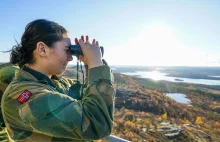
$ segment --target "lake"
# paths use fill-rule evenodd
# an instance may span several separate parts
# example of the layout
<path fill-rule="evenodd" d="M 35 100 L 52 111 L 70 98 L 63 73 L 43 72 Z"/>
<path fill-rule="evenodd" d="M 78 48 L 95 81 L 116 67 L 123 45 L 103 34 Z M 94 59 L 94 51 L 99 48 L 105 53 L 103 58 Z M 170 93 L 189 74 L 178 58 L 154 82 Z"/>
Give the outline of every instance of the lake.
<path fill-rule="evenodd" d="M 158 71 L 137 71 L 135 72 L 123 72 L 122 74 L 134 76 L 137 76 L 141 78 L 148 78 L 154 80 L 163 80 L 173 82 L 181 82 L 197 84 L 212 85 L 220 85 L 220 80 L 216 80 L 200 79 L 195 79 L 187 78 L 175 77 L 167 76 L 166 77 L 167 73 L 162 73 Z"/>
<path fill-rule="evenodd" d="M 188 99 L 187 99 L 185 94 L 179 93 L 166 93 L 166 96 L 168 96 L 172 98 L 176 101 L 180 103 L 187 104 L 191 103 L 192 102 Z"/>

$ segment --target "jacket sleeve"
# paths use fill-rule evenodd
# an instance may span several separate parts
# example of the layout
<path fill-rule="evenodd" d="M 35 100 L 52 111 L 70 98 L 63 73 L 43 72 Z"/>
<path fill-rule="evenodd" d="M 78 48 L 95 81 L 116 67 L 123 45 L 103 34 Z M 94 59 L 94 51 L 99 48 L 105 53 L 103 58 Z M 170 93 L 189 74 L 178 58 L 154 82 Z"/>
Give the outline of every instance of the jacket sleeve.
<path fill-rule="evenodd" d="M 88 65 L 85 65 L 85 70 L 86 74 L 85 81 L 85 87 L 87 87 L 89 83 L 89 78 L 88 80 L 89 76 L 89 72 Z M 107 66 L 108 66 L 108 63 L 104 60 L 106 59 L 102 59 L 103 64 Z M 114 80 L 113 76 L 112 75 L 112 80 Z"/>
<path fill-rule="evenodd" d="M 27 125 L 33 128 L 33 131 L 46 134 L 52 136 L 56 137 L 83 140 L 99 139 L 104 137 L 110 135 L 112 129 L 113 123 L 113 112 L 114 106 L 115 90 L 113 86 L 113 77 L 111 69 L 107 66 L 100 66 L 89 70 L 89 85 L 86 90 L 82 100 L 77 100 L 53 90 L 45 89 L 35 95 L 19 108 L 19 114 L 23 122 Z M 38 88 L 37 90 L 42 90 Z"/>

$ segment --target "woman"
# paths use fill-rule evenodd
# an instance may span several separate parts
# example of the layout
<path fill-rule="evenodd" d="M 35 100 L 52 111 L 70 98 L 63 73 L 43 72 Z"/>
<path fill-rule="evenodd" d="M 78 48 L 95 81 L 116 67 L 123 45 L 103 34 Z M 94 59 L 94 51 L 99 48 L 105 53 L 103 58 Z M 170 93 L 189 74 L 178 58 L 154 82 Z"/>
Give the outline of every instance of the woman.
<path fill-rule="evenodd" d="M 20 68 L 15 74 L 15 78 L 5 91 L 2 98 L 2 111 L 4 120 L 7 130 L 10 139 L 16 141 L 86 141 L 98 139 L 110 135 L 113 124 L 113 113 L 115 90 L 113 86 L 113 78 L 111 69 L 102 63 L 100 50 L 97 43 L 94 39 L 91 45 L 87 36 L 85 43 L 83 35 L 80 40 L 75 39 L 75 43 L 80 45 L 84 56 L 80 56 L 80 60 L 84 62 L 84 64 L 88 65 L 88 85 L 84 93 L 82 100 L 77 100 L 70 96 L 72 90 L 69 89 L 74 82 L 70 83 L 69 80 L 55 76 L 63 73 L 68 63 L 72 58 L 69 48 L 71 44 L 67 30 L 58 24 L 54 22 L 42 19 L 31 22 L 26 26 L 25 31 L 21 39 L 21 44 L 16 46 L 11 53 L 11 58 L 10 62 L 14 64 L 18 64 Z"/>

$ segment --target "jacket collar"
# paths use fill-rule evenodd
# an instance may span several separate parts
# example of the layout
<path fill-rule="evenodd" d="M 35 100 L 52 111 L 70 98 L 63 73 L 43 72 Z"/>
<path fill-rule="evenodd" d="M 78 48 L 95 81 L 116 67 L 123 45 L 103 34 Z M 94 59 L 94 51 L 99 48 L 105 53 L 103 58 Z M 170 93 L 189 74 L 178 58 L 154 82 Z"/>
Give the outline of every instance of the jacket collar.
<path fill-rule="evenodd" d="M 53 87 L 56 87 L 52 81 L 49 77 L 42 73 L 32 69 L 28 67 L 25 66 L 21 69 L 16 71 L 15 78 L 16 80 L 21 81 L 19 80 L 28 81 L 34 81 L 42 83 L 47 84 Z M 55 79 L 59 79 L 57 78 L 59 77 L 55 78 Z"/>

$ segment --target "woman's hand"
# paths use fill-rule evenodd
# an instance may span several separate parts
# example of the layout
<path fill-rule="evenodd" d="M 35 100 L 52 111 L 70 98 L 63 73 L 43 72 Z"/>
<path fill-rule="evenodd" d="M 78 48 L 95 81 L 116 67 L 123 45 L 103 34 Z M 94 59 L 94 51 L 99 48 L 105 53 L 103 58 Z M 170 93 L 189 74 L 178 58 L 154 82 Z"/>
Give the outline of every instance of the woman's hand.
<path fill-rule="evenodd" d="M 79 44 L 82 50 L 83 54 L 83 55 L 79 56 L 80 61 L 84 62 L 84 64 L 87 64 L 89 69 L 92 68 L 96 67 L 101 66 L 103 65 L 102 61 L 102 57 L 101 52 L 100 50 L 98 40 L 97 42 L 94 38 L 92 44 L 89 42 L 89 38 L 90 37 L 86 36 L 86 41 L 84 40 L 84 36 L 81 36 L 81 40 L 80 38 L 79 42 L 77 38 L 75 38 L 75 44 L 76 44 L 80 43 Z"/>

